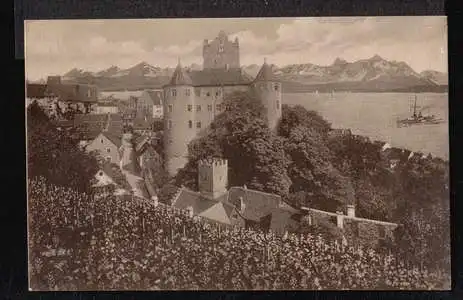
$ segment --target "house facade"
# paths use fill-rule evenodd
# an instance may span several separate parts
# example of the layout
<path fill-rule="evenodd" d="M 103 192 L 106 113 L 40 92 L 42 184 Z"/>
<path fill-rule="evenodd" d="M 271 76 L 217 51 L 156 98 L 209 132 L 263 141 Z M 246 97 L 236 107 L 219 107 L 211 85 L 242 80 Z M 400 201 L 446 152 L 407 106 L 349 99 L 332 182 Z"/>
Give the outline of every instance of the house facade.
<path fill-rule="evenodd" d="M 85 147 L 88 152 L 95 151 L 103 158 L 108 162 L 113 163 L 119 165 L 121 160 L 121 155 L 120 151 L 121 143 L 121 136 L 117 136 L 113 134 L 106 132 L 102 132 Z"/>
<path fill-rule="evenodd" d="M 87 114 L 92 112 L 97 103 L 98 90 L 97 90 L 96 86 L 90 85 L 79 84 L 63 83 L 60 76 L 49 76 L 46 84 L 36 84 L 26 83 L 26 104 L 36 101 L 43 110 L 51 117 L 59 117 L 68 111 L 72 110 L 83 114 Z"/>

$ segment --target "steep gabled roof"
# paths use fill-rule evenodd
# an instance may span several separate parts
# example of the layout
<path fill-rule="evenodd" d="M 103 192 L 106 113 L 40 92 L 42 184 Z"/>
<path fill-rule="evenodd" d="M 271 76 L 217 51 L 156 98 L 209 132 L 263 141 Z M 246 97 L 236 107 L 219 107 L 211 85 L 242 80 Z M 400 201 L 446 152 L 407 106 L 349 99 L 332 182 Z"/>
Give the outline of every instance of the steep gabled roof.
<path fill-rule="evenodd" d="M 260 221 L 262 217 L 266 216 L 272 213 L 275 209 L 279 208 L 281 201 L 281 197 L 277 195 L 263 192 L 255 190 L 247 189 L 240 187 L 232 187 L 229 191 L 228 202 L 239 208 L 240 202 L 240 196 L 243 200 L 245 205 L 245 210 L 241 214 L 243 218 L 254 221 Z"/>
<path fill-rule="evenodd" d="M 162 105 L 162 92 L 160 91 L 147 90 L 145 91 L 148 96 L 151 100 L 152 104 L 158 106 Z"/>
<path fill-rule="evenodd" d="M 190 77 L 182 67 L 180 63 L 179 63 L 176 68 L 171 78 L 169 85 L 173 86 L 178 85 L 192 85 L 192 81 Z"/>
<path fill-rule="evenodd" d="M 104 136 L 114 144 L 115 146 L 119 148 L 122 144 L 121 142 L 122 134 L 120 135 L 110 132 L 102 132 L 100 133 Z"/>
<path fill-rule="evenodd" d="M 254 81 L 256 82 L 259 81 L 279 81 L 276 76 L 275 76 L 271 67 L 265 62 L 264 62 Z"/>

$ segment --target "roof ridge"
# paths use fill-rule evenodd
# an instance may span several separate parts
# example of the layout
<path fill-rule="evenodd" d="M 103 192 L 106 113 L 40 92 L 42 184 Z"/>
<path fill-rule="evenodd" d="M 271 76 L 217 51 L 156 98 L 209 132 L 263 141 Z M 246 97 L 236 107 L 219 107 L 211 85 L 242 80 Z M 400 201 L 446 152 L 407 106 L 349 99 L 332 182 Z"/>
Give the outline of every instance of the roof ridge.
<path fill-rule="evenodd" d="M 236 186 L 232 187 L 231 186 L 229 190 L 236 189 L 238 189 L 246 191 L 250 191 L 255 192 L 261 194 L 273 196 L 277 197 L 281 199 L 281 196 L 276 194 L 265 192 L 253 189 L 252 189 Z"/>

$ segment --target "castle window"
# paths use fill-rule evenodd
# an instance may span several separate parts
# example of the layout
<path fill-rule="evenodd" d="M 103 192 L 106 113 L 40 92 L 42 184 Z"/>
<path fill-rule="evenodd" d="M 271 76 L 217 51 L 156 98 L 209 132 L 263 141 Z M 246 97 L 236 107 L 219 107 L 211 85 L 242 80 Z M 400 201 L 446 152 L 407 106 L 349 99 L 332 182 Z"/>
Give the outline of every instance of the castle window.
<path fill-rule="evenodd" d="M 171 105 L 168 105 L 168 111 L 171 112 L 173 111 L 173 105 L 169 104 Z"/>
<path fill-rule="evenodd" d="M 192 121 L 190 121 L 192 120 L 188 121 L 188 127 L 191 128 L 192 128 L 193 124 L 192 126 Z"/>
<path fill-rule="evenodd" d="M 212 105 L 208 105 L 207 108 L 208 106 L 208 111 L 212 111 Z"/>
<path fill-rule="evenodd" d="M 185 93 L 186 91 L 186 96 L 190 96 L 190 89 L 186 89 L 186 90 Z"/>
<path fill-rule="evenodd" d="M 175 97 L 176 97 L 176 93 L 177 95 L 176 90 L 177 89 L 172 89 L 172 96 Z"/>
<path fill-rule="evenodd" d="M 276 102 L 276 108 L 279 109 L 280 109 L 280 103 L 278 99 Z"/>
<path fill-rule="evenodd" d="M 196 111 L 197 109 L 197 112 L 199 112 L 201 111 L 201 105 L 197 105 L 196 109 L 197 107 Z"/>
<path fill-rule="evenodd" d="M 201 128 L 201 122 L 197 122 L 196 125 L 197 128 Z"/>
<path fill-rule="evenodd" d="M 190 113 L 192 110 L 192 105 L 187 105 L 187 109 Z"/>

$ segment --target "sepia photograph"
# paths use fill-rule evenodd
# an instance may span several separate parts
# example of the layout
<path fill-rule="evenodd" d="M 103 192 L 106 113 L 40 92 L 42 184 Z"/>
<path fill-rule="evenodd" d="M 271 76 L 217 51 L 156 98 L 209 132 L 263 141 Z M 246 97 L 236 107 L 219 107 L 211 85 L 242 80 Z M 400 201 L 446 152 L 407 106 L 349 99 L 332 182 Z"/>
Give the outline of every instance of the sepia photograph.
<path fill-rule="evenodd" d="M 27 177 L 28 279 L 30 291 L 72 291 L 239 290 L 451 290 L 447 18 L 443 16 L 400 16 L 394 17 L 314 17 L 286 18 L 29 20 L 24 22 L 25 94 Z"/>

